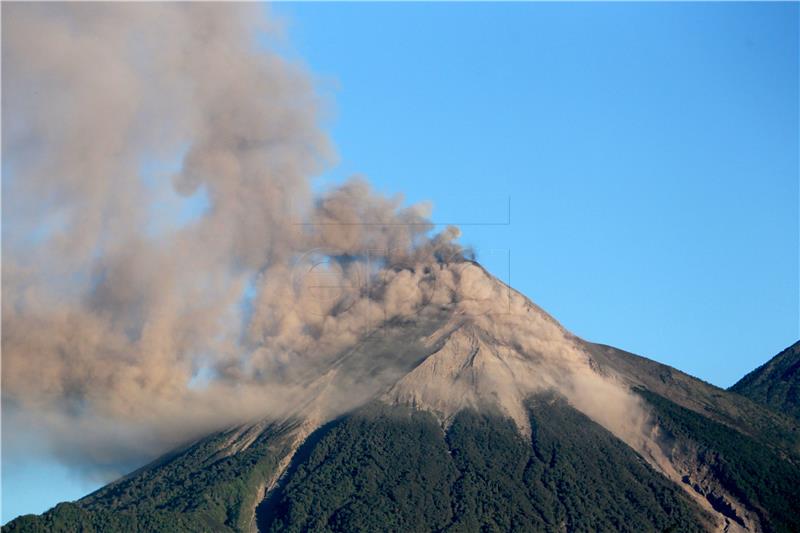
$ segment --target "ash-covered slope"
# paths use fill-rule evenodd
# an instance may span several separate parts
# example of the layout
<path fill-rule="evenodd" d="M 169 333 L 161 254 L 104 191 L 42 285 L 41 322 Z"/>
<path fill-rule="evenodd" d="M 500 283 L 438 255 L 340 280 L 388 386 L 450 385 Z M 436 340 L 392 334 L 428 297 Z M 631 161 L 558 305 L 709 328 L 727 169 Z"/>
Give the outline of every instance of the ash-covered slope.
<path fill-rule="evenodd" d="M 451 530 L 606 531 L 795 531 L 800 530 L 797 422 L 743 398 L 641 357 L 579 340 L 526 298 L 489 275 L 475 262 L 406 266 L 391 279 L 403 279 L 404 300 L 394 306 L 408 311 L 390 316 L 352 346 L 316 363 L 294 381 L 301 384 L 280 416 L 217 433 L 169 455 L 75 503 L 61 505 L 39 517 L 23 517 L 6 526 L 3 531 L 131 531 L 252 531 L 256 530 L 407 531 Z"/>
<path fill-rule="evenodd" d="M 746 375 L 729 389 L 730 390 L 770 407 L 780 412 L 788 414 L 800 420 L 800 340 L 781 352 L 764 364 Z"/>

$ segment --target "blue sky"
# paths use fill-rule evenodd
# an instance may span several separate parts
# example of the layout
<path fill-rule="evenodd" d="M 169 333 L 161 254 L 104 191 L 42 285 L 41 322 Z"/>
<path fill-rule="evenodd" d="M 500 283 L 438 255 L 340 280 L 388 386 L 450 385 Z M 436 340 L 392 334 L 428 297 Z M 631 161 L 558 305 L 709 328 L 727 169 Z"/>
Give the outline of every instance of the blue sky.
<path fill-rule="evenodd" d="M 510 263 L 511 283 L 581 337 L 645 354 L 724 388 L 798 338 L 798 4 L 617 3 L 613 4 L 299 4 L 274 5 L 273 11 L 285 18 L 294 55 L 308 66 L 333 104 L 328 123 L 341 160 L 325 179 L 336 180 L 361 172 L 383 192 L 403 192 L 410 201 L 430 200 L 435 206 L 433 220 L 444 222 L 503 222 L 511 196 L 510 226 L 463 226 L 462 242 L 476 246 L 478 257 L 498 275 L 506 278 Z"/>
<path fill-rule="evenodd" d="M 474 246 L 482 263 L 536 302 L 579 336 L 643 354 L 725 388 L 799 337 L 798 222 L 798 4 L 615 3 L 611 4 L 435 4 L 291 3 L 271 7 L 285 21 L 289 37 L 283 53 L 309 67 L 330 107 L 325 124 L 336 146 L 340 161 L 318 181 L 321 188 L 357 173 L 366 176 L 381 192 L 405 194 L 408 202 L 431 200 L 435 222 L 464 224 L 462 242 Z M 41 512 L 61 500 L 78 498 L 94 487 L 63 468 L 44 462 L 3 467 L 3 505 L 2 522 L 24 512 Z"/>

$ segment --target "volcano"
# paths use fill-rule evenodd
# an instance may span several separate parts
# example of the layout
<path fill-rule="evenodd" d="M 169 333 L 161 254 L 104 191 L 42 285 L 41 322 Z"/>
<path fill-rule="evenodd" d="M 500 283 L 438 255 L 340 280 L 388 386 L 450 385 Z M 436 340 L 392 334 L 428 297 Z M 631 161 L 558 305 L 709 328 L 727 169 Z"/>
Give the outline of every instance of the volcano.
<path fill-rule="evenodd" d="M 54 531 L 671 531 L 800 531 L 800 430 L 797 419 L 775 410 L 739 386 L 728 392 L 649 359 L 575 337 L 540 308 L 469 260 L 455 265 L 412 266 L 400 272 L 431 294 L 447 293 L 448 297 L 431 297 L 404 314 L 391 316 L 346 348 L 294 377 L 302 392 L 283 413 L 214 432 L 173 451 L 76 502 L 62 503 L 40 516 L 22 516 L 3 527 L 3 532 Z M 770 377 L 763 372 L 757 376 L 760 384 Z M 780 406 L 795 396 L 783 394 Z"/>

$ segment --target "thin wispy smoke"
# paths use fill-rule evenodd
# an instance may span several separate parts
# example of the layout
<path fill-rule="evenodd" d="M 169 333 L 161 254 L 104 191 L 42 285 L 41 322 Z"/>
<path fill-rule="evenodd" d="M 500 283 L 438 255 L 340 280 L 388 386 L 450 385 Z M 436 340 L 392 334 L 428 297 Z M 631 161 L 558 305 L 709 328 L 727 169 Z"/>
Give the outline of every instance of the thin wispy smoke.
<path fill-rule="evenodd" d="M 378 394 L 444 414 L 492 398 L 523 427 L 519 402 L 534 391 L 556 389 L 619 436 L 638 431 L 644 415 L 628 390 L 596 374 L 563 329 L 519 295 L 513 296 L 461 256 L 455 227 L 433 234 L 426 206 L 402 207 L 402 199 L 378 196 L 359 178 L 318 197 L 311 193 L 311 182 L 335 157 L 320 124 L 323 106 L 308 74 L 270 50 L 280 30 L 257 4 L 199 3 L 13 3 L 2 6 L 3 222 L 2 386 L 5 444 L 13 448 L 41 436 L 65 462 L 114 471 L 212 430 L 261 417 L 288 415 L 304 404 L 325 418 Z M 414 339 L 398 327 L 391 347 L 411 358 L 440 351 L 392 388 L 409 369 L 388 365 L 376 374 L 340 357 L 355 346 L 397 363 L 370 333 L 415 318 Z M 458 374 L 462 345 L 483 350 L 478 377 Z M 206 195 L 208 207 L 187 221 L 180 221 L 181 199 Z M 179 155 L 180 163 L 171 174 L 147 170 Z"/>

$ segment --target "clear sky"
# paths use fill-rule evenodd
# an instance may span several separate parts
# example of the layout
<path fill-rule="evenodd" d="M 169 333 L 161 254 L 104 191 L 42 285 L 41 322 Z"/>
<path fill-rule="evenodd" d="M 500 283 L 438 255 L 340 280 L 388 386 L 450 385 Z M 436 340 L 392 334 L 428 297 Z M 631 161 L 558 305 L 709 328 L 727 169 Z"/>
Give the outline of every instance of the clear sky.
<path fill-rule="evenodd" d="M 512 197 L 510 226 L 463 226 L 462 242 L 475 245 L 479 258 L 500 277 L 507 277 L 510 250 L 511 283 L 578 335 L 646 355 L 725 388 L 798 338 L 798 4 L 617 3 L 613 4 L 279 4 L 273 10 L 285 18 L 294 54 L 316 75 L 333 106 L 329 125 L 341 159 L 330 180 L 362 172 L 384 192 L 404 192 L 410 201 L 431 200 L 436 222 L 505 222 L 508 198 Z"/>
<path fill-rule="evenodd" d="M 287 25 L 286 54 L 313 72 L 331 108 L 326 123 L 339 153 L 339 163 L 322 177 L 319 187 L 362 173 L 383 193 L 404 193 L 409 202 L 431 200 L 435 222 L 464 223 L 462 243 L 475 245 L 479 260 L 583 338 L 613 345 L 663 362 L 724 388 L 800 337 L 798 170 L 798 3 L 433 4 L 290 4 L 272 6 Z M 60 467 L 39 463 L 3 467 L 3 501 L 2 522 L 24 512 L 41 512 L 60 500 L 77 498 L 93 487 Z"/>

